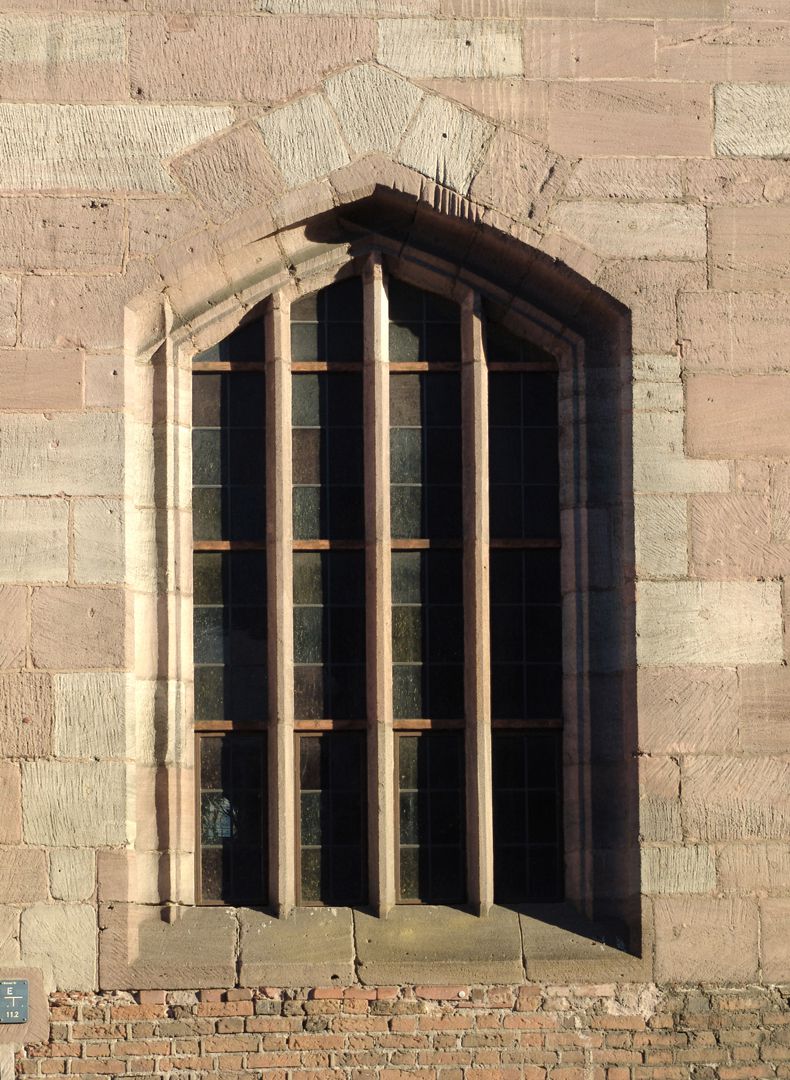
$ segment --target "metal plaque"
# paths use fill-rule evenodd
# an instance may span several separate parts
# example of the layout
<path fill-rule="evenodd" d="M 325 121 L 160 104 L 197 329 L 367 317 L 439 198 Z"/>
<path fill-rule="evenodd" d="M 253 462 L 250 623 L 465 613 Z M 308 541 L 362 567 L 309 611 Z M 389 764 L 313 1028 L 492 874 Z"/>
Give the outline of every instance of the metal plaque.
<path fill-rule="evenodd" d="M 18 980 L 0 981 L 0 1024 L 16 1024 L 28 1022 L 29 1002 L 29 982 L 25 979 Z"/>

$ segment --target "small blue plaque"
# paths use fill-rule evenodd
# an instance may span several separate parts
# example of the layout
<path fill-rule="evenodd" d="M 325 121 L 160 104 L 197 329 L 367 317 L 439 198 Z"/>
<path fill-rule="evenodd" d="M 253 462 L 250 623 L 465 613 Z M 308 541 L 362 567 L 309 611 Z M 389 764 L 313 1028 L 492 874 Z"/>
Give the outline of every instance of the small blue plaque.
<path fill-rule="evenodd" d="M 29 980 L 18 980 L 0 981 L 0 1024 L 19 1024 L 28 1022 L 29 1000 Z"/>

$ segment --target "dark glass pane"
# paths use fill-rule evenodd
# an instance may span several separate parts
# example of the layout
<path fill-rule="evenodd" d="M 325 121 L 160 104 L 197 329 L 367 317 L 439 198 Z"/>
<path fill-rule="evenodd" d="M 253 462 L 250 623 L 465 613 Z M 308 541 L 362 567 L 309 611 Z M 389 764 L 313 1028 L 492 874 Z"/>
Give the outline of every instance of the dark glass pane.
<path fill-rule="evenodd" d="M 196 486 L 213 485 L 218 485 L 222 482 L 223 438 L 222 432 L 218 429 L 194 429 L 192 443 L 193 465 L 193 482 Z"/>
<path fill-rule="evenodd" d="M 300 552 L 293 555 L 293 580 L 294 602 L 298 604 L 320 604 L 323 599 L 322 568 L 322 558 L 320 552 Z"/>
<path fill-rule="evenodd" d="M 422 600 L 421 577 L 422 558 L 419 552 L 392 552 L 392 599 L 394 604 L 403 604 L 418 603 Z"/>
<path fill-rule="evenodd" d="M 261 431 L 265 425 L 265 377 L 263 373 L 241 373 L 232 373 L 229 384 L 229 426 L 233 427 L 254 429 Z"/>
<path fill-rule="evenodd" d="M 195 605 L 222 603 L 226 589 L 223 579 L 223 557 L 220 553 L 210 552 L 199 552 L 194 554 L 194 601 Z"/>
<path fill-rule="evenodd" d="M 194 428 L 215 427 L 220 427 L 223 420 L 222 404 L 223 400 L 224 376 L 218 373 L 196 372 L 193 376 L 192 423 Z"/>
<path fill-rule="evenodd" d="M 321 491 L 320 487 L 295 486 L 293 492 L 293 530 L 295 539 L 319 538 L 322 532 L 321 525 Z"/>
<path fill-rule="evenodd" d="M 389 317 L 393 320 L 406 320 L 419 321 L 423 319 L 424 300 L 422 291 L 394 277 L 389 277 L 387 284 L 387 290 L 389 305 Z"/>
<path fill-rule="evenodd" d="M 195 721 L 217 720 L 224 719 L 226 714 L 225 693 L 225 667 L 196 667 L 194 673 L 195 685 L 194 689 L 195 707 Z"/>
<path fill-rule="evenodd" d="M 297 719 L 318 719 L 324 717 L 324 672 L 322 667 L 317 665 L 311 666 L 297 665 L 294 671 L 294 714 Z"/>
<path fill-rule="evenodd" d="M 215 346 L 195 355 L 194 362 L 231 362 L 235 363 L 260 362 L 265 359 L 264 344 L 265 340 L 262 320 L 257 320 L 241 327 Z"/>
<path fill-rule="evenodd" d="M 417 374 L 400 374 L 390 376 L 390 420 L 392 428 L 407 427 L 420 427 L 422 422 L 422 385 L 421 376 Z"/>
<path fill-rule="evenodd" d="M 292 360 L 297 362 L 302 361 L 315 361 L 319 359 L 319 327 L 317 323 L 292 323 L 291 330 L 291 346 Z"/>
<path fill-rule="evenodd" d="M 422 624 L 422 609 L 415 607 L 401 606 L 394 608 L 392 613 L 393 627 L 393 659 L 396 663 L 409 662 L 420 662 L 423 657 Z"/>
<path fill-rule="evenodd" d="M 414 362 L 425 359 L 421 333 L 422 323 L 391 322 L 389 328 L 389 354 L 391 363 L 406 362 Z"/>
<path fill-rule="evenodd" d="M 422 718 L 427 711 L 423 705 L 423 680 L 424 674 L 422 665 L 413 665 L 395 664 L 393 668 L 393 709 L 395 718 L 399 719 L 408 718 Z"/>
<path fill-rule="evenodd" d="M 391 431 L 390 450 L 390 459 L 391 481 L 396 484 L 405 483 L 420 483 L 422 476 L 422 433 L 420 429 L 404 428 L 396 428 Z"/>
<path fill-rule="evenodd" d="M 318 427 L 321 422 L 321 407 L 322 387 L 321 376 L 316 373 L 297 373 L 292 376 L 292 420 L 294 427 Z"/>
<path fill-rule="evenodd" d="M 392 536 L 396 538 L 418 538 L 422 532 L 422 524 L 423 490 L 418 486 L 398 486 L 393 484 L 391 488 L 391 528 Z"/>
<path fill-rule="evenodd" d="M 393 363 L 418 361 L 441 362 L 460 362 L 460 312 L 457 304 L 445 298 L 416 288 L 391 278 L 388 285 L 390 329 L 390 359 Z"/>
<path fill-rule="evenodd" d="M 323 613 L 321 608 L 315 607 L 297 607 L 294 611 L 294 659 L 296 663 L 320 663 L 324 652 L 323 639 Z"/>
<path fill-rule="evenodd" d="M 359 276 L 338 282 L 299 300 L 291 306 L 291 337 L 292 357 L 293 361 L 322 361 L 330 363 L 360 363 L 362 359 L 362 285 Z"/>

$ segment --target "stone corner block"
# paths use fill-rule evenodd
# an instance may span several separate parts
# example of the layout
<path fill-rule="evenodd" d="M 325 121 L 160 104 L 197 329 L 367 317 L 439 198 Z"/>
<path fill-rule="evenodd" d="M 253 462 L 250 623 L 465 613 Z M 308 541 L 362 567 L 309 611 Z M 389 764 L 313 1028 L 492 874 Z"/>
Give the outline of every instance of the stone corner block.
<path fill-rule="evenodd" d="M 355 981 L 353 924 L 351 910 L 332 908 L 307 908 L 292 912 L 286 919 L 280 919 L 250 910 L 240 912 L 241 933 L 240 942 L 240 983 L 244 986 L 270 985 L 277 986 L 309 985 L 314 986 L 349 985 Z"/>
<path fill-rule="evenodd" d="M 97 958 L 96 908 L 82 904 L 48 904 L 40 903 L 23 910 L 21 924 L 21 951 L 23 963 L 42 969 L 47 990 L 95 990 L 97 986 L 96 968 Z"/>

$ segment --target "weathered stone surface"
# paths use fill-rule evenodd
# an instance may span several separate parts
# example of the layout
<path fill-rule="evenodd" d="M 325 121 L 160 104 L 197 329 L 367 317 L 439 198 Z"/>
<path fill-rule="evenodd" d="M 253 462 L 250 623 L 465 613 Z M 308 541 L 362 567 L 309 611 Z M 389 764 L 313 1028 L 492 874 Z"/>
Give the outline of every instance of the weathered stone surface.
<path fill-rule="evenodd" d="M 407 76 L 474 78 L 521 75 L 523 71 L 521 40 L 515 25 L 505 22 L 414 19 L 380 19 L 379 24 L 379 43 L 377 57 L 379 62 Z"/>
<path fill-rule="evenodd" d="M 48 675 L 26 672 L 17 674 L 0 674 L 0 744 L 7 757 L 47 756 L 51 751 L 51 739 L 53 715 L 53 706 L 51 680 Z"/>
<path fill-rule="evenodd" d="M 718 866 L 719 884 L 722 891 L 734 891 L 743 893 L 787 891 L 790 887 L 790 850 L 786 843 L 727 844 L 721 847 Z"/>
<path fill-rule="evenodd" d="M 633 417 L 634 449 L 634 487 L 639 494 L 705 491 L 726 491 L 729 487 L 729 469 L 724 462 L 694 460 L 684 454 L 683 444 L 684 436 L 683 413 L 638 412 Z M 710 456 L 729 456 L 722 454 Z"/>
<path fill-rule="evenodd" d="M 92 356 L 85 356 L 84 394 L 86 407 L 100 407 L 120 409 L 123 405 L 124 391 L 122 372 L 123 364 L 121 356 Z"/>
<path fill-rule="evenodd" d="M 787 203 L 790 199 L 790 169 L 786 160 L 769 160 L 757 158 L 716 158 L 708 160 L 698 159 L 686 163 L 686 190 L 691 199 L 711 205 L 746 205 L 762 203 Z"/>
<path fill-rule="evenodd" d="M 208 217 L 188 198 L 165 197 L 155 198 L 138 197 L 130 200 L 127 209 L 127 217 L 129 236 L 129 248 L 131 256 L 152 256 L 171 243 L 206 227 Z"/>
<path fill-rule="evenodd" d="M 2 499 L 0 503 L 0 581 L 28 583 L 41 582 L 65 582 L 68 578 L 68 506 L 64 499 Z"/>
<path fill-rule="evenodd" d="M 232 123 L 232 112 L 225 108 L 118 105 L 69 105 L 0 103 L 0 190 L 50 190 L 59 189 L 169 192 L 177 189 L 160 162 Z"/>
<path fill-rule="evenodd" d="M 23 830 L 26 843 L 60 846 L 73 845 L 77 839 L 82 846 L 101 845 L 124 845 L 128 839 L 127 806 L 127 772 L 124 764 L 107 762 L 71 763 L 52 761 L 26 761 L 22 763 Z"/>
<path fill-rule="evenodd" d="M 101 902 L 117 901 L 145 904 L 157 904 L 166 902 L 194 904 L 195 871 L 192 853 L 166 852 L 119 851 L 98 851 L 97 860 L 98 894 Z"/>
<path fill-rule="evenodd" d="M 401 906 L 393 909 L 386 919 L 379 919 L 355 910 L 354 915 L 359 977 L 363 984 L 398 984 L 406 981 L 434 985 L 449 985 L 468 983 L 474 980 L 499 982 L 518 981 L 523 962 L 518 915 L 513 911 L 495 906 L 484 920 L 460 910 L 427 906 L 417 907 Z"/>
<path fill-rule="evenodd" d="M 17 317 L 19 289 L 17 280 L 0 274 L 0 346 L 11 346 L 15 344 L 17 339 Z"/>
<path fill-rule="evenodd" d="M 543 146 L 505 129 L 498 129 L 490 143 L 482 166 L 471 186 L 470 193 L 475 200 L 494 207 L 501 206 L 503 191 L 507 192 L 507 213 L 516 220 L 541 219 L 564 178 L 565 171 L 559 164 L 556 157 Z"/>
<path fill-rule="evenodd" d="M 647 841 L 659 842 L 663 841 L 680 843 L 682 839 L 682 827 L 680 805 L 680 768 L 677 762 L 666 756 L 650 756 L 642 755 L 639 759 L 639 795 L 640 837 Z"/>
<path fill-rule="evenodd" d="M 0 495 L 114 494 L 120 491 L 122 476 L 122 419 L 118 414 L 97 413 L 93 414 L 65 414 L 46 417 L 27 415 L 4 417 L 0 429 Z"/>
<path fill-rule="evenodd" d="M 597 13 L 600 18 L 656 18 L 673 19 L 677 18 L 724 19 L 728 14 L 728 0 L 598 0 Z"/>
<path fill-rule="evenodd" d="M 23 667 L 25 660 L 27 637 L 27 589 L 23 587 L 5 586 L 0 585 L 0 670 Z"/>
<path fill-rule="evenodd" d="M 69 18 L 42 15 L 0 15 L 0 95 L 3 99 L 84 101 L 128 99 L 128 81 L 126 73 L 126 40 L 123 20 L 117 16 L 78 16 Z"/>
<path fill-rule="evenodd" d="M 790 667 L 783 665 L 761 665 L 742 667 L 739 672 L 740 692 L 740 732 L 741 744 L 745 750 L 772 753 L 790 753 Z"/>
<path fill-rule="evenodd" d="M 727 81 L 715 87 L 715 147 L 718 155 L 749 155 L 767 157 L 782 157 L 790 153 L 790 131 L 787 124 L 787 115 L 790 108 L 790 85 L 738 85 Z"/>
<path fill-rule="evenodd" d="M 712 120 L 709 90 L 704 84 L 647 81 L 639 82 L 601 80 L 590 83 L 555 82 L 549 87 L 549 141 L 552 148 L 571 157 L 624 155 L 709 156 L 711 151 Z"/>
<path fill-rule="evenodd" d="M 183 756 L 181 765 L 176 767 L 138 765 L 135 771 L 135 793 L 137 829 L 136 836 L 136 847 L 139 852 L 169 850 L 190 851 L 195 840 L 194 787 L 195 779 L 193 769 L 184 767 Z"/>
<path fill-rule="evenodd" d="M 124 250 L 124 207 L 120 202 L 83 198 L 39 197 L 0 197 L 0 267 L 7 270 L 55 269 L 74 271 L 118 271 L 121 267 Z"/>
<path fill-rule="evenodd" d="M 174 161 L 171 166 L 172 170 L 196 197 L 214 221 L 220 222 L 270 201 L 272 197 L 283 190 L 284 184 L 267 151 L 259 131 L 255 127 L 247 125 L 233 129 L 211 142 L 200 146 Z"/>
<path fill-rule="evenodd" d="M 772 535 L 775 539 L 784 540 L 790 539 L 790 466 L 783 463 L 770 466 L 770 494 L 771 528 Z"/>
<path fill-rule="evenodd" d="M 601 940 L 601 929 L 589 921 L 570 905 L 552 905 L 545 910 L 538 906 L 531 909 L 530 914 L 519 913 L 527 979 L 543 983 L 561 981 L 566 984 L 594 978 L 601 978 L 615 982 L 639 981 L 651 978 L 651 958 L 638 958 Z"/>
<path fill-rule="evenodd" d="M 419 88 L 374 65 L 360 65 L 327 80 L 324 86 L 327 96 L 338 118 L 347 142 L 353 153 L 362 155 L 374 152 L 393 154 L 423 95 Z"/>
<path fill-rule="evenodd" d="M 597 274 L 597 284 L 626 305 L 631 312 L 632 328 L 632 347 L 637 353 L 666 354 L 674 353 L 677 348 L 677 297 L 687 290 L 699 291 L 707 286 L 707 272 L 704 262 L 652 260 L 638 258 L 611 260 L 605 263 Z"/>
<path fill-rule="evenodd" d="M 235 910 L 216 907 L 179 908 L 171 922 L 163 921 L 157 908 L 115 903 L 102 905 L 100 912 L 100 984 L 103 989 L 125 989 L 131 986 L 149 989 L 190 989 L 232 986 L 236 983 L 236 949 L 238 918 Z"/>
<path fill-rule="evenodd" d="M 571 20 L 549 19 L 526 23 L 524 34 L 524 73 L 528 78 L 567 79 L 647 78 L 655 75 L 656 57 L 656 35 L 653 23 L 621 20 Z"/>
<path fill-rule="evenodd" d="M 471 17 L 526 18 L 559 17 L 592 17 L 595 13 L 594 0 L 439 0 L 439 13 L 446 15 L 455 15 Z M 395 8 L 399 3 L 405 7 L 409 6 L 409 0 L 380 0 L 380 3 L 390 3 Z M 422 5 L 414 4 L 415 8 Z"/>
<path fill-rule="evenodd" d="M 96 880 L 95 867 L 95 854 L 91 850 L 79 848 L 55 848 L 49 852 L 50 870 L 50 888 L 53 898 L 66 901 L 87 901 L 94 893 Z"/>
<path fill-rule="evenodd" d="M 790 758 L 764 756 L 731 757 L 696 755 L 685 758 L 683 769 L 683 820 L 689 838 L 710 841 L 751 839 L 760 840 L 785 838 L 790 827 Z"/>
<path fill-rule="evenodd" d="M 354 978 L 354 940 L 352 914 L 349 909 L 331 908 L 306 908 L 292 913 L 285 922 L 260 913 L 244 910 L 240 916 L 240 984 L 245 986 L 270 985 L 294 985 L 302 978 L 311 985 L 324 986 L 350 983 Z"/>
<path fill-rule="evenodd" d="M 688 451 L 692 456 L 703 457 L 734 458 L 767 457 L 784 458 L 790 456 L 790 427 L 787 423 L 790 407 L 790 375 L 745 375 L 741 376 L 698 374 L 688 378 L 686 385 L 686 434 Z"/>
<path fill-rule="evenodd" d="M 12 904 L 27 904 L 46 899 L 48 895 L 46 863 L 46 856 L 44 850 L 24 847 L 0 848 L 0 879 L 2 883 L 3 901 Z"/>
<path fill-rule="evenodd" d="M 54 670 L 124 667 L 126 656 L 126 598 L 123 589 L 105 588 L 40 587 L 34 590 L 31 607 L 31 658 L 35 667 Z"/>
<path fill-rule="evenodd" d="M 720 292 L 681 292 L 678 301 L 679 334 L 683 340 L 683 363 L 687 370 L 713 370 L 764 373 L 790 371 L 790 343 L 784 330 L 790 321 L 790 297 L 779 294 Z"/>
<path fill-rule="evenodd" d="M 3 905 L 0 909 L 0 964 L 17 965 L 20 958 L 20 909 Z"/>
<path fill-rule="evenodd" d="M 640 663 L 649 666 L 685 665 L 689 664 L 722 665 L 779 662 L 782 658 L 781 624 L 781 599 L 778 583 L 727 582 L 640 582 L 637 587 L 637 655 Z"/>
<path fill-rule="evenodd" d="M 21 344 L 31 348 L 84 348 L 96 351 L 119 349 L 124 346 L 124 304 L 154 286 L 161 287 L 161 279 L 151 264 L 137 260 L 129 262 L 123 275 L 91 276 L 67 275 L 29 275 L 23 279 L 21 304 L 25 314 L 21 332 Z"/>
<path fill-rule="evenodd" d="M 293 19 L 282 17 L 197 16 L 173 26 L 164 16 L 149 16 L 132 18 L 130 45 L 132 91 L 146 99 L 166 101 L 199 100 L 278 102 L 315 87 L 327 73 L 373 57 L 376 25 L 370 20 L 337 18 Z"/>
<path fill-rule="evenodd" d="M 641 887 L 643 893 L 656 894 L 710 893 L 714 890 L 716 883 L 716 872 L 713 850 L 705 845 L 684 846 L 674 845 L 667 847 L 644 847 L 641 853 Z"/>
<path fill-rule="evenodd" d="M 725 22 L 717 24 L 706 21 L 675 20 L 657 23 L 657 65 L 659 77 L 717 82 L 768 82 L 785 80 L 790 66 L 790 46 L 784 26 Z"/>
<path fill-rule="evenodd" d="M 750 980 L 756 978 L 758 963 L 758 929 L 757 906 L 753 901 L 696 897 L 672 898 L 659 896 L 654 902 L 656 926 L 656 980 L 691 982 L 725 982 Z"/>
<path fill-rule="evenodd" d="M 348 163 L 349 159 L 337 122 L 324 98 L 318 95 L 310 95 L 266 114 L 257 121 L 263 133 L 266 144 L 275 162 L 289 186 L 295 187 L 322 176 Z"/>
<path fill-rule="evenodd" d="M 563 196 L 569 199 L 578 198 L 599 199 L 603 198 L 653 201 L 662 199 L 679 200 L 683 197 L 683 180 L 680 163 L 670 160 L 645 158 L 607 158 L 582 160 L 575 167 L 570 178 L 563 191 Z"/>
<path fill-rule="evenodd" d="M 762 968 L 763 981 L 773 983 L 786 983 L 790 977 L 790 936 L 787 932 L 787 928 L 790 923 L 790 898 L 767 898 L 760 901 L 761 953 L 763 959 Z"/>
<path fill-rule="evenodd" d="M 484 147 L 493 132 L 493 127 L 480 118 L 436 97 L 431 96 L 425 98 L 411 127 L 401 145 L 398 156 L 401 163 L 418 170 L 431 179 L 462 193 L 466 193 L 480 161 Z"/>
<path fill-rule="evenodd" d="M 687 535 L 688 529 L 686 499 L 680 496 L 662 495 L 637 495 L 635 499 L 635 535 L 637 572 L 640 577 L 653 578 L 683 577 L 687 574 L 688 566 Z"/>
<path fill-rule="evenodd" d="M 765 495 L 746 491 L 730 495 L 697 495 L 690 499 L 691 568 L 694 577 L 722 579 L 727 578 L 743 579 L 780 576 L 790 560 L 790 544 L 786 541 L 772 541 L 769 505 Z"/>
<path fill-rule="evenodd" d="M 0 351 L 0 380 L 3 386 L 2 407 L 9 410 L 25 410 L 76 409 L 82 406 L 83 390 L 82 359 L 78 352 L 40 352 L 27 350 Z"/>
<path fill-rule="evenodd" d="M 80 583 L 122 583 L 125 575 L 125 559 L 123 541 L 123 502 L 115 499 L 77 499 L 73 505 L 73 528 L 74 580 Z"/>
<path fill-rule="evenodd" d="M 21 779 L 18 765 L 8 761 L 0 761 L 0 806 L 4 807 L 0 818 L 0 844 L 18 844 L 21 840 Z M 0 945 L 0 957 L 3 952 Z"/>
<path fill-rule="evenodd" d="M 21 949 L 23 962 L 43 969 L 46 989 L 51 990 L 91 990 L 96 988 L 97 944 L 96 912 L 93 907 L 81 904 L 36 904 L 22 912 L 21 927 Z"/>
<path fill-rule="evenodd" d="M 738 684 L 735 668 L 680 668 L 640 669 L 637 681 L 639 732 L 639 749 L 648 753 L 677 753 L 731 751 L 738 747 Z"/>
<path fill-rule="evenodd" d="M 605 257 L 623 258 L 677 258 L 696 259 L 704 257 L 706 250 L 706 220 L 704 211 L 701 207 L 644 203 L 637 205 L 586 200 L 559 203 L 551 212 L 550 225 Z"/>
<path fill-rule="evenodd" d="M 709 210 L 711 282 L 714 288 L 755 291 L 767 290 L 790 291 L 790 206 L 722 207 Z"/>
<path fill-rule="evenodd" d="M 53 676 L 54 721 L 53 736 L 55 756 L 67 758 L 93 757 L 102 758 L 127 756 L 126 703 L 128 688 L 128 678 L 120 673 L 97 672 L 91 673 L 62 674 Z"/>
<path fill-rule="evenodd" d="M 422 79 L 421 84 L 445 97 L 454 99 L 481 114 L 506 125 L 538 141 L 545 142 L 547 135 L 548 97 L 547 85 L 540 81 L 512 79 Z"/>

